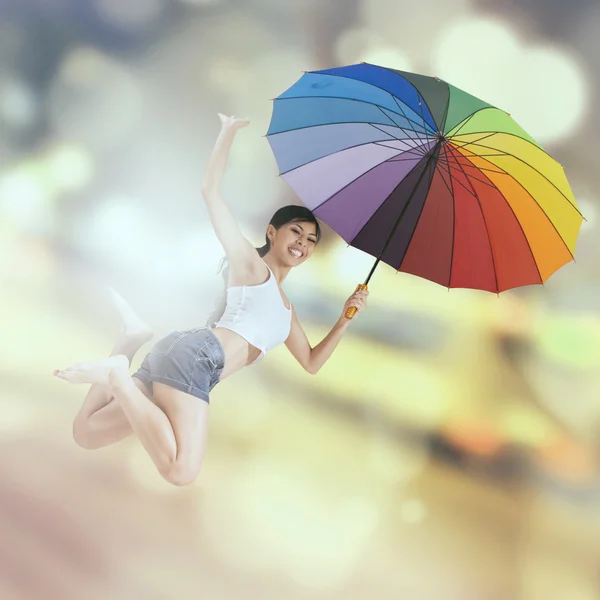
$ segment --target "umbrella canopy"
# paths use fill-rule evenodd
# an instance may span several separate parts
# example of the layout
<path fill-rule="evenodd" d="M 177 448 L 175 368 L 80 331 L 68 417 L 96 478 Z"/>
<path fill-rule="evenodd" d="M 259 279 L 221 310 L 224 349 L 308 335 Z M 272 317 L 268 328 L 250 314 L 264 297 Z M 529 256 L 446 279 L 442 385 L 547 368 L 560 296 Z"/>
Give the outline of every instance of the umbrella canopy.
<path fill-rule="evenodd" d="M 281 176 L 289 183 L 303 203 L 349 244 L 377 258 L 366 284 L 380 260 L 400 271 L 411 273 L 450 288 L 474 288 L 498 293 L 514 287 L 543 283 L 559 268 L 573 259 L 582 218 L 562 167 L 505 112 L 439 79 L 364 63 L 306 73 L 275 101 L 267 137 L 276 158 Z"/>

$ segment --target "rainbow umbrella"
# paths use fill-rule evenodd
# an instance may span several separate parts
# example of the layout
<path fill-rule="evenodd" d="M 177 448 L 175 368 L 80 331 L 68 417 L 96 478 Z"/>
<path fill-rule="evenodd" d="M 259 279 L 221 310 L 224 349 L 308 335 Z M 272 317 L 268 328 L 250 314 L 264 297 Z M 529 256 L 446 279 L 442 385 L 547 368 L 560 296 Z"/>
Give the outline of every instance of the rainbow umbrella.
<path fill-rule="evenodd" d="M 278 163 L 280 174 L 307 207 L 351 245 L 377 258 L 363 285 L 367 285 L 380 260 L 400 271 L 420 276 L 449 288 L 474 288 L 497 293 L 520 286 L 543 283 L 559 268 L 573 259 L 582 218 L 562 167 L 505 112 L 439 79 L 364 63 L 307 73 L 275 100 L 267 137 Z"/>

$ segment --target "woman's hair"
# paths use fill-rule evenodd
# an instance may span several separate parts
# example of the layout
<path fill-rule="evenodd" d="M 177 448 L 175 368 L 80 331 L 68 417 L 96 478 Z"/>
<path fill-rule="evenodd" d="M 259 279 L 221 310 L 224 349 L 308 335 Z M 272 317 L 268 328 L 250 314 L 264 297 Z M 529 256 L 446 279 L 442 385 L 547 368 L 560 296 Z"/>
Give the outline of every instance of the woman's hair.
<path fill-rule="evenodd" d="M 319 224 L 316 218 L 310 210 L 303 206 L 293 205 L 288 205 L 277 210 L 272 217 L 269 224 L 273 226 L 276 230 L 280 229 L 283 225 L 296 222 L 309 222 L 314 224 L 316 228 L 317 243 L 320 240 L 321 232 Z M 226 291 L 217 302 L 215 308 L 208 318 L 206 324 L 207 327 L 213 327 L 221 319 L 226 307 L 227 296 Z M 229 270 L 225 256 L 220 262 L 218 272 L 221 272 L 225 283 L 225 288 L 227 288 Z M 262 258 L 270 251 L 270 240 L 265 233 L 265 243 L 261 248 L 256 248 L 258 255 Z"/>

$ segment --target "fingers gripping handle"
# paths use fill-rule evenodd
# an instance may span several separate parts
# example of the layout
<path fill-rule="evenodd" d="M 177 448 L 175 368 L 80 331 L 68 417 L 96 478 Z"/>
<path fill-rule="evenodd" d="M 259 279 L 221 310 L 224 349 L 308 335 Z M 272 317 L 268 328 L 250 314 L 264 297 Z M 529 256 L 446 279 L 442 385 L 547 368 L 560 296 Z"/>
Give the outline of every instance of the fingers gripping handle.
<path fill-rule="evenodd" d="M 348 308 L 344 316 L 348 319 L 352 319 L 355 315 L 357 311 L 356 307 L 352 307 L 354 306 Z M 365 284 L 359 284 L 357 292 L 358 291 L 367 290 L 368 286 Z"/>

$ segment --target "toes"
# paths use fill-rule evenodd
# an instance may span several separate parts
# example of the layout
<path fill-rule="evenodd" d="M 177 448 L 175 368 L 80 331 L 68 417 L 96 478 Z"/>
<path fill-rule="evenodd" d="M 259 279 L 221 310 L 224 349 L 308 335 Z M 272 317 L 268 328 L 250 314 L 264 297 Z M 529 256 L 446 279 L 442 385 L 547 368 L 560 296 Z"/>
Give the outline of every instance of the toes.
<path fill-rule="evenodd" d="M 67 369 L 58 369 L 53 372 L 54 376 L 67 381 L 73 381 L 75 377 L 76 379 L 77 373 L 72 367 Z"/>

